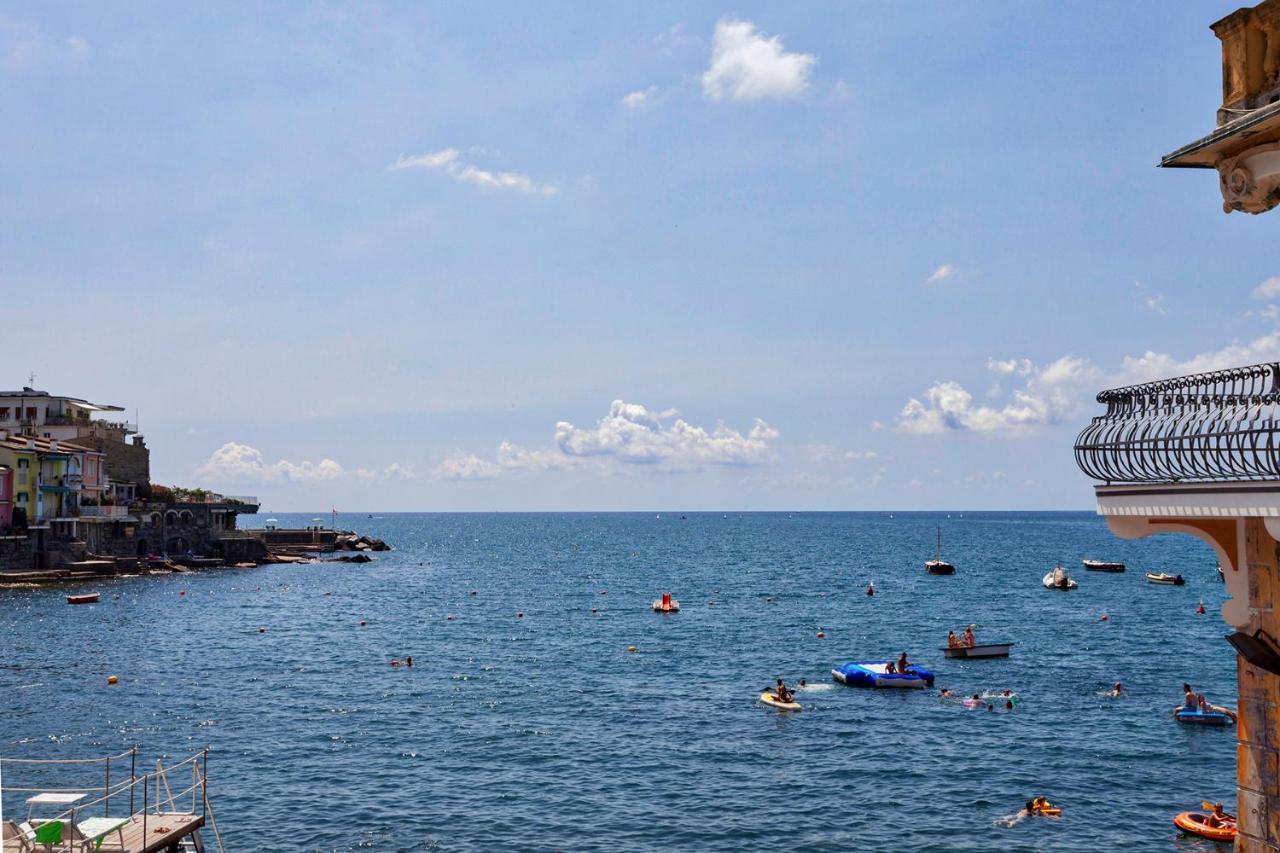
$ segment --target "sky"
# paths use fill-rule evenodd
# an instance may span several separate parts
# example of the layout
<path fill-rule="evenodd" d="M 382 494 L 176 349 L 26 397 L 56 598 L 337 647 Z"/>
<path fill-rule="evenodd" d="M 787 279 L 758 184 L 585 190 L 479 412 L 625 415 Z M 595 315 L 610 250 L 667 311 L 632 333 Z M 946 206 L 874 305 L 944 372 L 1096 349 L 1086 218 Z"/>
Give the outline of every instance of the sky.
<path fill-rule="evenodd" d="M 3 387 L 24 385 L 128 408 L 152 449 L 153 481 L 260 496 L 269 511 L 1089 509 L 1093 495 L 1070 450 L 1104 387 L 1280 358 L 1280 269 L 1274 250 L 1277 215 L 1223 214 L 1214 172 L 1156 169 L 1160 156 L 1210 131 L 1221 96 L 1219 43 L 1207 27 L 1240 2 L 1014 3 L 276 4 L 0 3 L 0 294 L 5 305 Z"/>

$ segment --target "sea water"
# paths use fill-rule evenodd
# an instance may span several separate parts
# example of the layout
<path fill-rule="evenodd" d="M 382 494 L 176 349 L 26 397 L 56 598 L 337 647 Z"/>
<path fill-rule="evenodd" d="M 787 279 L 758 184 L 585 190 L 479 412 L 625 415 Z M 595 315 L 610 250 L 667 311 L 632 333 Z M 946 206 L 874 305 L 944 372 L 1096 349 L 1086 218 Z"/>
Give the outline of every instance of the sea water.
<path fill-rule="evenodd" d="M 740 850 L 757 844 L 807 850 L 1211 850 L 1213 844 L 1179 837 L 1170 818 L 1206 799 L 1234 805 L 1235 731 L 1179 725 L 1169 717 L 1186 680 L 1217 704 L 1235 706 L 1235 660 L 1219 611 L 1225 595 L 1210 548 L 1185 535 L 1121 542 L 1091 513 L 660 513 L 634 514 L 380 514 L 339 517 L 339 524 L 384 539 L 396 548 L 367 564 L 286 565 L 98 582 L 66 588 L 0 590 L 0 758 L 100 756 L 138 744 L 151 767 L 209 746 L 210 800 L 228 850 Z M 902 651 L 937 674 L 935 690 L 878 691 L 831 685 L 830 669 L 843 661 L 896 657 Z M 975 623 L 978 640 L 1016 641 L 1009 660 L 944 660 L 945 633 Z M 1011 688 L 1021 696 L 1015 711 L 970 710 L 938 696 L 943 685 L 963 696 Z M 757 700 L 776 677 L 810 682 L 799 713 L 778 712 Z M 1036 794 L 1065 809 L 1062 819 L 1011 819 Z M 1081 583 L 1073 593 L 1045 590 L 1040 578 L 1061 561 Z M 926 576 L 938 526 L 954 577 Z M 1084 572 L 1081 557 L 1125 561 L 1124 575 Z M 666 590 L 682 603 L 679 614 L 655 615 L 649 605 Z M 1147 585 L 1143 571 L 1182 573 L 1183 587 Z M 103 594 L 98 605 L 67 607 L 65 594 L 91 590 Z M 10 764 L 4 783 L 19 787 L 32 773 Z M 20 794 L 5 797 L 5 815 L 25 813 Z M 276 513 L 282 526 L 307 526 L 312 518 Z M 1126 685 L 1123 699 L 1107 695 L 1115 680 Z M 389 666 L 411 654 L 413 668 Z"/>

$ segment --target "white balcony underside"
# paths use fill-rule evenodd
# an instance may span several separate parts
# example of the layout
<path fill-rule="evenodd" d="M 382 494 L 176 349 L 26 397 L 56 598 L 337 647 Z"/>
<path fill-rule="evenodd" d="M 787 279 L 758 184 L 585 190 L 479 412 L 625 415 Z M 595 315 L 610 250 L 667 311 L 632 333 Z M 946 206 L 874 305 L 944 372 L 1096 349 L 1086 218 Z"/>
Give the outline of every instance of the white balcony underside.
<path fill-rule="evenodd" d="M 1120 485 L 1099 485 L 1095 487 L 1098 513 L 1102 515 L 1155 518 L 1280 518 L 1280 480 L 1239 482 Z"/>

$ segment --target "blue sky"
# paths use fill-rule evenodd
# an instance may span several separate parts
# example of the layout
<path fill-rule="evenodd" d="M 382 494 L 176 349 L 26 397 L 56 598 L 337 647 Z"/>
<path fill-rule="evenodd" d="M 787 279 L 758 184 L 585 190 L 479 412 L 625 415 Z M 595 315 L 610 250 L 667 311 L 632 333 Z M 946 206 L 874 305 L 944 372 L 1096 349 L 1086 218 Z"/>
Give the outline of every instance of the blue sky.
<path fill-rule="evenodd" d="M 1219 45 L 1207 26 L 1238 3 L 1118 4 L 637 4 L 611 8 L 579 4 L 135 5 L 0 4 L 0 287 L 5 297 L 8 386 L 35 372 L 39 388 L 137 408 L 158 481 L 263 495 L 270 510 L 1087 508 L 1092 494 L 1069 449 L 1100 387 L 1278 356 L 1273 218 L 1223 214 L 1213 173 L 1155 169 L 1159 156 L 1210 130 L 1220 98 Z"/>

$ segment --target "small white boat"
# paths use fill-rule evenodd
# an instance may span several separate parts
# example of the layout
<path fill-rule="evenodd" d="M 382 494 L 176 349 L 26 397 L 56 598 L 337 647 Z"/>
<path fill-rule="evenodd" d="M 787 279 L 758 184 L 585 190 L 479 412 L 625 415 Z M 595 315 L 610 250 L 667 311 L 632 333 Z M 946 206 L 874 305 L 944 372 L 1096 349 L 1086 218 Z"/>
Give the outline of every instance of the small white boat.
<path fill-rule="evenodd" d="M 991 658 L 1008 657 L 1010 648 L 1016 643 L 1009 642 L 1007 643 L 985 643 L 968 646 L 941 647 L 945 658 Z"/>
<path fill-rule="evenodd" d="M 1173 575 L 1165 573 L 1155 573 L 1149 572 L 1145 574 L 1145 578 L 1149 583 L 1167 585 L 1175 585 L 1180 586 L 1185 584 L 1185 580 L 1181 574 Z"/>
<path fill-rule="evenodd" d="M 1063 591 L 1076 589 L 1078 585 L 1076 581 L 1070 577 L 1065 568 L 1058 565 L 1055 569 L 1046 574 L 1042 581 L 1044 587 Z"/>
<path fill-rule="evenodd" d="M 1126 567 L 1124 563 L 1084 559 L 1082 563 L 1087 571 L 1105 572 L 1112 573 L 1121 573 L 1125 571 Z"/>

